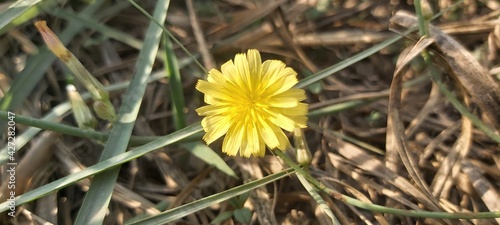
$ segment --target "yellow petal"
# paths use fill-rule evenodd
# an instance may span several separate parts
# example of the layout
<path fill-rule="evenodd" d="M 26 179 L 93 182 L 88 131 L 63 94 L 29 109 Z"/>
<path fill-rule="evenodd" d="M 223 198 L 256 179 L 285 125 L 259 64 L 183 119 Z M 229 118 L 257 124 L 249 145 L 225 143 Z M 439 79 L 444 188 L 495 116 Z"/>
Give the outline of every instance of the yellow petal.
<path fill-rule="evenodd" d="M 202 121 L 202 126 L 206 132 L 204 139 L 208 144 L 225 135 L 222 151 L 232 156 L 238 154 L 244 157 L 260 157 L 265 155 L 266 147 L 273 149 L 286 150 L 291 144 L 282 129 L 292 131 L 297 127 L 306 127 L 308 107 L 306 103 L 299 102 L 306 98 L 305 92 L 300 89 L 294 89 L 293 86 L 297 83 L 296 72 L 279 60 L 269 60 L 262 62 L 260 54 L 257 50 L 248 50 L 246 54 L 237 54 L 234 58 L 234 62 L 230 60 L 221 66 L 221 70 L 213 69 L 209 72 L 207 81 L 199 81 L 196 88 L 205 94 L 205 102 L 209 105 L 201 107 L 196 110 L 200 116 L 206 116 Z"/>
<path fill-rule="evenodd" d="M 258 133 L 256 128 L 252 123 L 248 123 L 245 127 L 245 132 L 246 136 L 242 141 L 241 145 L 240 154 L 241 155 L 245 157 L 249 157 L 254 154 L 260 153 L 260 151 L 264 151 L 265 153 L 265 148 L 260 150 L 260 146 Z"/>
<path fill-rule="evenodd" d="M 247 58 L 250 76 L 251 86 L 251 88 L 256 88 L 256 87 L 258 83 L 261 79 L 261 65 L 262 63 L 260 54 L 257 50 L 253 49 L 251 49 L 247 51 Z"/>
<path fill-rule="evenodd" d="M 271 126 L 277 127 L 273 124 L 270 124 L 266 121 L 264 119 L 260 118 L 258 121 L 260 126 L 259 125 L 260 134 L 266 145 L 271 149 L 273 149 L 279 146 L 280 144 L 275 131 Z"/>
<path fill-rule="evenodd" d="M 288 138 L 280 128 L 276 126 L 271 126 L 274 131 L 279 142 L 279 146 L 278 144 L 277 148 L 283 151 L 287 149 L 287 147 L 291 145 Z"/>
<path fill-rule="evenodd" d="M 254 49 L 249 49 L 247 52 L 247 58 L 249 66 L 250 72 L 251 73 L 255 74 L 260 73 L 260 68 L 262 63 L 261 58 L 259 51 L 258 51 Z"/>
<path fill-rule="evenodd" d="M 294 121 L 296 126 L 300 128 L 306 128 L 307 126 L 307 116 L 303 115 L 293 115 L 295 116 L 289 115 L 288 118 Z"/>
<path fill-rule="evenodd" d="M 275 98 L 272 98 L 267 101 L 268 105 L 272 107 L 281 108 L 289 108 L 296 107 L 298 104 L 298 102 L 296 98 L 284 97 L 279 97 Z"/>
<path fill-rule="evenodd" d="M 224 116 L 208 116 L 203 119 L 201 123 L 206 133 L 203 138 L 207 145 L 211 143 L 219 138 L 225 134 L 226 134 L 231 124 L 228 117 Z"/>
<path fill-rule="evenodd" d="M 295 127 L 295 122 L 291 119 L 281 114 L 274 111 L 266 110 L 267 112 L 269 121 L 270 121 L 276 125 L 288 131 L 293 132 L 293 131 Z"/>
<path fill-rule="evenodd" d="M 249 63 L 245 54 L 237 54 L 234 59 L 234 63 L 236 70 L 236 72 L 237 76 L 241 77 L 241 79 L 243 82 L 243 86 L 241 86 L 247 93 L 251 91 L 253 88 L 252 79 L 249 68 Z"/>
<path fill-rule="evenodd" d="M 291 88 L 296 84 L 298 83 L 296 76 L 288 75 L 289 76 L 285 76 L 280 79 L 275 81 L 275 82 L 269 84 L 269 86 L 265 90 L 263 94 L 264 95 L 268 96 L 272 96 L 283 93 Z"/>
<path fill-rule="evenodd" d="M 238 87 L 238 91 L 242 92 L 242 90 L 246 91 L 247 90 L 243 89 L 245 85 L 245 81 L 242 78 L 234 64 L 232 60 L 227 61 L 229 62 L 224 63 L 221 67 L 222 74 L 225 76 L 226 80 L 227 80 L 231 83 L 233 87 Z"/>
<path fill-rule="evenodd" d="M 295 88 L 294 88 L 287 90 L 279 94 L 272 95 L 273 97 L 271 98 L 292 98 L 296 100 L 297 101 L 301 101 L 306 99 L 306 95 L 304 90 Z"/>
<path fill-rule="evenodd" d="M 297 106 L 290 108 L 277 108 L 273 110 L 276 112 L 282 114 L 287 117 L 295 115 L 303 115 L 301 116 L 307 115 L 308 111 L 308 105 L 304 103 L 299 102 L 297 105 Z"/>
<path fill-rule="evenodd" d="M 234 100 L 234 99 L 230 93 L 225 89 L 217 85 L 203 80 L 199 80 L 196 86 L 196 89 L 203 93 L 207 95 L 209 95 L 215 98 L 218 98 L 229 101 Z"/>
<path fill-rule="evenodd" d="M 242 129 L 242 122 L 238 121 L 236 124 L 230 127 L 228 132 L 223 142 L 222 151 L 231 156 L 235 156 L 238 152 L 239 148 L 240 148 L 243 137 L 244 129 Z"/>
<path fill-rule="evenodd" d="M 225 79 L 223 74 L 219 71 L 216 69 L 211 69 L 208 73 L 207 80 L 208 82 L 213 83 L 219 85 L 223 85 L 225 84 L 227 80 Z"/>
<path fill-rule="evenodd" d="M 228 111 L 228 107 L 224 106 L 214 105 L 208 105 L 206 106 L 201 107 L 197 109 L 196 108 L 196 112 L 201 116 L 219 115 L 223 115 L 227 113 Z"/>
<path fill-rule="evenodd" d="M 262 75 L 261 79 L 263 84 L 265 84 L 266 85 L 261 88 L 263 89 L 267 89 L 269 85 L 271 85 L 275 84 L 278 80 L 282 79 L 282 76 L 280 75 L 281 71 L 285 68 L 285 64 L 280 61 L 276 60 L 266 60 L 262 65 L 262 69 L 261 73 Z"/>

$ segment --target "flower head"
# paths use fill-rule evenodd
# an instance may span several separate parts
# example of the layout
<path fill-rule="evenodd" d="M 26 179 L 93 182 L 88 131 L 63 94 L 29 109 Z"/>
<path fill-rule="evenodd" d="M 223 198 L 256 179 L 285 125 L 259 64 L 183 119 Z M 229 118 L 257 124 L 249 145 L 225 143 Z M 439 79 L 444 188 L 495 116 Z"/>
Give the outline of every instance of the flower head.
<path fill-rule="evenodd" d="M 207 144 L 211 143 L 226 134 L 223 142 L 222 151 L 232 156 L 236 155 L 239 151 L 241 156 L 248 157 L 252 156 L 260 157 L 264 156 L 266 148 L 284 150 L 291 144 L 282 129 L 293 132 L 296 127 L 306 128 L 308 105 L 299 101 L 306 100 L 305 90 L 292 88 L 298 82 L 296 77 L 297 73 L 279 60 L 268 60 L 262 63 L 259 51 L 251 49 L 245 54 L 237 54 L 234 59 L 229 61 L 222 65 L 221 70 L 213 69 L 209 71 L 207 80 L 199 80 L 195 88 L 206 95 L 204 99 L 208 105 L 201 107 L 196 110 L 200 116 L 205 116 L 201 123 L 206 133 L 203 138 Z"/>

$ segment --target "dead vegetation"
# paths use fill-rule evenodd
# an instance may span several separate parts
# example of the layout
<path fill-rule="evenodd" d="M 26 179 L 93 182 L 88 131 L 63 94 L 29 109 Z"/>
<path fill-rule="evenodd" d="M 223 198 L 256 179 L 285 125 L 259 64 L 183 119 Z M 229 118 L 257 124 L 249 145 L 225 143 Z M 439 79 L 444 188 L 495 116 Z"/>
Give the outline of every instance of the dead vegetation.
<path fill-rule="evenodd" d="M 299 72 L 299 79 L 311 76 L 346 59 L 349 66 L 306 88 L 311 112 L 305 135 L 313 156 L 310 173 L 328 187 L 365 202 L 394 208 L 446 212 L 477 212 L 500 211 L 500 147 L 498 138 L 500 126 L 500 4 L 494 0 L 472 0 L 453 6 L 453 1 L 442 0 L 432 1 L 433 12 L 443 14 L 433 21 L 428 39 L 419 40 L 418 31 L 358 62 L 349 63 L 353 56 L 416 25 L 418 20 L 410 14 L 396 13 L 401 10 L 414 12 L 414 6 L 406 1 L 390 0 L 357 1 L 299 0 L 248 1 L 232 0 L 208 1 L 171 1 L 165 27 L 207 68 L 218 67 L 238 53 L 254 47 L 262 52 L 264 59 L 279 58 Z M 270 153 L 261 159 L 223 157 L 240 179 L 235 179 L 209 166 L 186 151 L 185 145 L 172 145 L 145 155 L 122 166 L 104 224 L 118 224 L 143 213 L 154 214 L 211 195 L 283 170 L 284 163 Z M 74 173 L 98 162 L 104 142 L 50 131 L 43 131 L 18 152 L 17 185 L 15 191 L 19 194 Z M 253 190 L 243 205 L 253 212 L 250 224 L 332 224 L 294 175 Z M 139 49 L 130 42 L 119 41 L 106 31 L 96 31 L 95 25 L 87 25 L 90 29 L 84 29 L 72 38 L 67 46 L 100 81 L 107 86 L 130 80 Z M 85 179 L 23 206 L 12 224 L 72 224 L 92 179 Z M 18 74 L 43 43 L 30 22 L 0 35 L 0 85 L 5 95 Z M 133 132 L 133 136 L 162 136 L 174 132 L 172 117 L 172 99 L 169 80 L 162 78 L 148 85 Z M 57 61 L 50 66 L 19 106 L 12 110 L 25 117 L 42 118 L 68 99 L 65 94 L 66 72 L 61 63 Z M 500 224 L 500 219 L 462 220 L 415 218 L 365 211 L 324 195 L 324 199 L 341 224 Z M 108 1 L 96 13 L 100 24 L 127 34 L 127 40 L 142 40 L 149 20 L 130 5 Z M 193 87 L 204 74 L 175 43 L 175 52 L 180 64 L 188 125 L 200 121 L 194 109 L 203 104 L 202 97 Z M 57 33 L 68 25 L 67 18 L 57 12 L 80 11 L 85 5 L 84 0 L 57 4 L 55 11 L 40 14 Z M 183 218 L 174 224 L 208 224 L 221 213 L 236 210 L 235 205 L 227 201 Z M 70 113 L 52 119 L 52 123 L 76 126 Z M 122 89 L 111 92 L 111 99 L 116 108 L 123 104 Z M 8 174 L 3 169 L 1 193 L 7 193 Z M 475 120 L 458 110 L 456 102 L 480 119 Z M 149 12 L 153 12 L 151 1 L 137 1 Z M 108 125 L 101 121 L 97 131 L 110 132 Z M 18 122 L 16 130 L 20 134 L 29 127 Z M 240 224 L 234 216 L 220 224 Z M 157 60 L 153 72 L 163 69 L 162 61 Z M 431 63 L 420 57 L 425 48 Z M 210 146 L 220 154 L 221 142 Z M 160 202 L 169 203 L 158 210 L 153 207 Z M 443 88 L 448 90 L 454 100 L 443 94 Z"/>

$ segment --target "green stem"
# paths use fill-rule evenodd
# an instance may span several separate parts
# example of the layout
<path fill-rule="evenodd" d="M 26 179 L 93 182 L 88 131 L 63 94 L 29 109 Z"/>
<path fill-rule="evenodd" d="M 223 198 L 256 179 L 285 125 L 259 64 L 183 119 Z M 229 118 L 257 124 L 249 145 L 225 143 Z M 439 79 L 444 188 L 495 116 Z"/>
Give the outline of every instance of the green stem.
<path fill-rule="evenodd" d="M 418 24 L 419 32 L 420 36 L 427 37 L 428 37 L 428 25 L 429 21 L 425 18 L 422 11 L 421 0 L 415 0 L 414 2 L 416 14 L 418 19 Z"/>
<path fill-rule="evenodd" d="M 107 141 L 109 137 L 109 133 L 106 133 L 93 130 L 87 130 L 76 127 L 45 120 L 29 117 L 24 116 L 17 114 L 14 120 L 17 124 L 34 127 L 45 130 L 48 130 L 72 136 L 92 139 L 103 142 Z M 166 136 L 131 136 L 129 143 L 129 147 L 134 147 L 146 144 L 146 143 L 154 141 L 161 138 Z M 180 142 L 190 142 L 201 139 L 201 134 L 198 134 L 193 137 L 186 138 L 186 140 Z M 8 112 L 0 110 L 0 119 L 4 119 L 7 120 Z M 2 163 L 0 161 L 0 166 Z"/>
<path fill-rule="evenodd" d="M 185 103 L 181 77 L 177 60 L 176 56 L 174 52 L 172 44 L 170 40 L 164 32 L 162 36 L 162 41 L 164 45 L 165 51 L 165 55 L 164 59 L 165 67 L 169 81 L 170 91 L 170 98 L 172 102 L 173 120 L 175 129 L 178 130 L 184 128 L 186 125 L 185 112 L 184 114 Z"/>

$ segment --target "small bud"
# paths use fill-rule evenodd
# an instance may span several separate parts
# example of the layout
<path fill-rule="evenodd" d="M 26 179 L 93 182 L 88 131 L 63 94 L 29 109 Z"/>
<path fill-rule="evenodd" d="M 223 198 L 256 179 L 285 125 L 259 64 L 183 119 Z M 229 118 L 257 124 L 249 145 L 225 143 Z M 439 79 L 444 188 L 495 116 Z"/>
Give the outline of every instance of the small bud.
<path fill-rule="evenodd" d="M 305 140 L 304 133 L 303 135 L 303 130 L 300 128 L 295 128 L 294 133 L 294 141 L 296 152 L 297 150 L 296 155 L 297 161 L 300 165 L 304 166 L 308 166 L 312 160 L 312 156 Z"/>
<path fill-rule="evenodd" d="M 87 105 L 82 98 L 74 85 L 71 84 L 66 86 L 66 91 L 72 107 L 74 117 L 79 127 L 85 129 L 94 129 L 98 122 L 97 120 L 91 112 Z"/>
<path fill-rule="evenodd" d="M 94 108 L 95 113 L 96 111 L 97 116 L 101 118 L 109 121 L 113 123 L 116 121 L 117 117 L 113 106 L 109 100 L 105 101 L 95 101 L 93 106 Z"/>
<path fill-rule="evenodd" d="M 434 14 L 431 6 L 427 0 L 421 0 L 421 8 L 423 17 L 428 21 L 430 21 L 432 18 Z"/>
<path fill-rule="evenodd" d="M 38 29 L 41 34 L 43 39 L 47 45 L 50 50 L 59 58 L 66 63 L 72 56 L 72 53 L 67 49 L 66 48 L 60 40 L 47 25 L 46 21 L 40 20 L 42 21 L 36 21 L 35 24 L 36 28 Z"/>
<path fill-rule="evenodd" d="M 36 27 L 39 31 L 48 47 L 56 56 L 62 60 L 75 76 L 78 81 L 82 83 L 85 88 L 89 91 L 95 101 L 109 102 L 109 95 L 102 84 L 92 75 L 88 71 L 83 65 L 63 44 L 60 40 L 47 25 L 45 21 L 38 21 L 34 23 Z M 112 110 L 109 114 L 116 115 L 113 107 L 108 107 L 108 110 Z"/>

